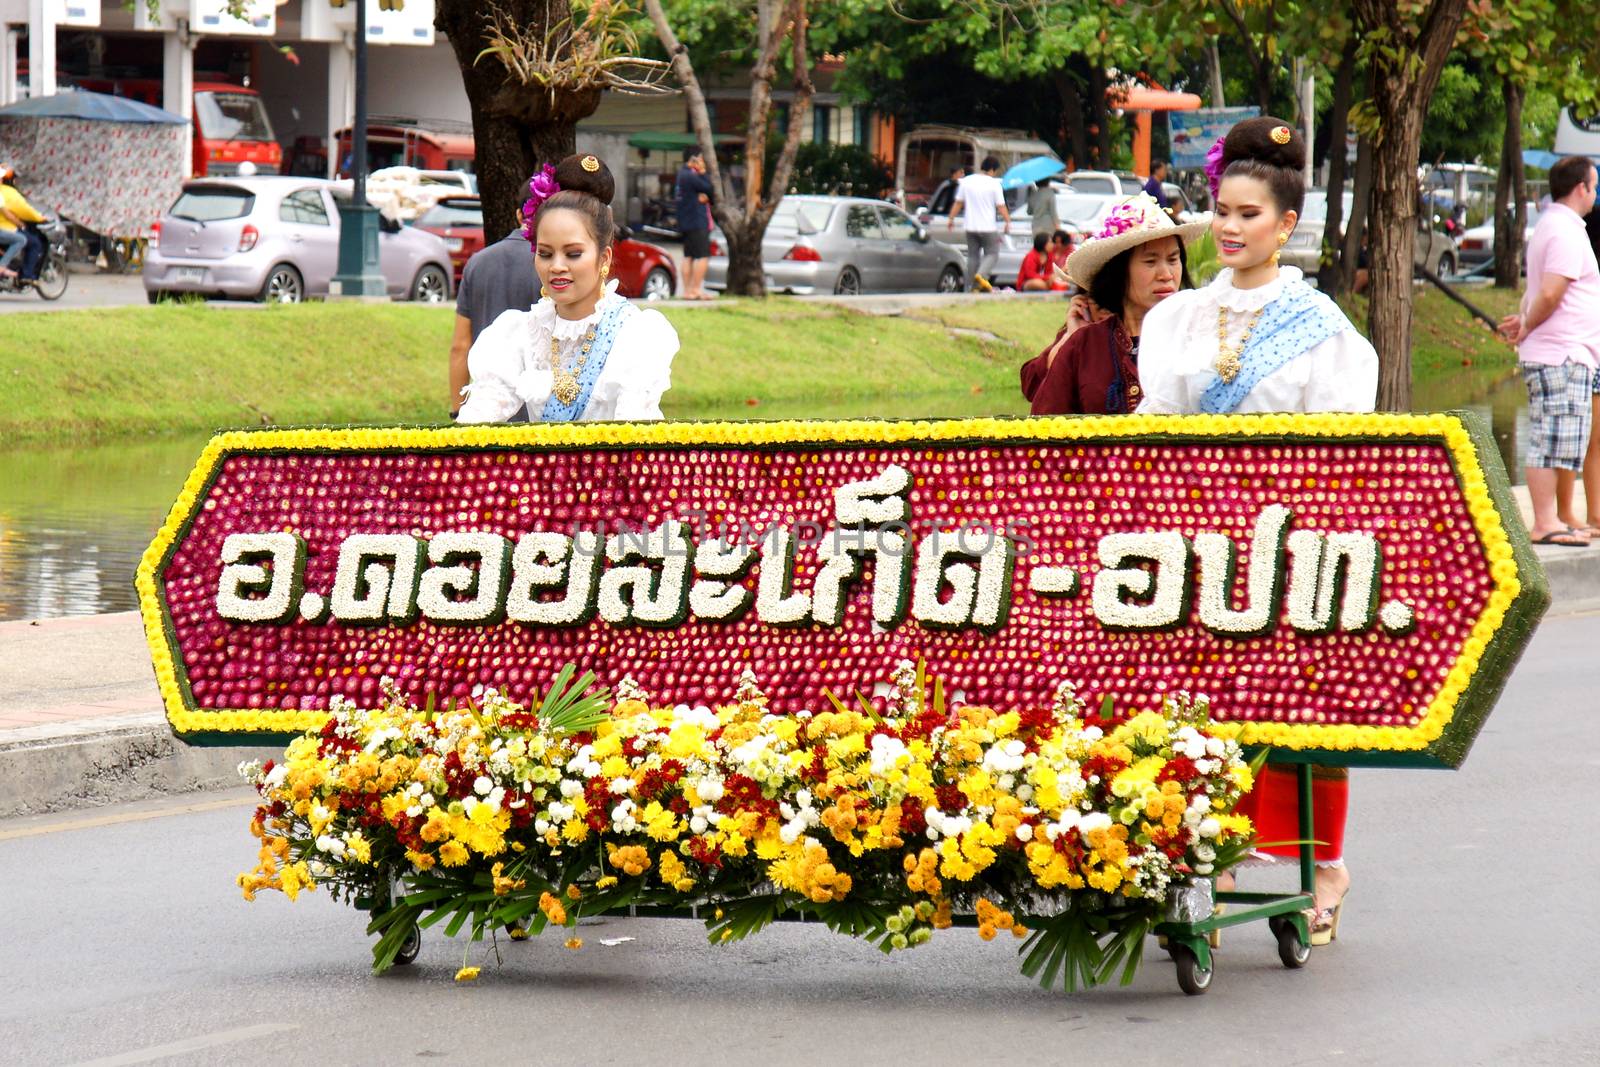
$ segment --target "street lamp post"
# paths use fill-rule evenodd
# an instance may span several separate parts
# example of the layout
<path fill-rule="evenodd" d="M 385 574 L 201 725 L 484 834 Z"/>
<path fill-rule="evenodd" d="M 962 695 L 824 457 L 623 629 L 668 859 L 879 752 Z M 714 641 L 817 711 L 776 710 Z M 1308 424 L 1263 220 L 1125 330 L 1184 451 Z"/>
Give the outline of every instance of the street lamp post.
<path fill-rule="evenodd" d="M 340 203 L 341 226 L 338 270 L 330 282 L 329 298 L 369 300 L 386 298 L 386 288 L 379 264 L 380 222 L 377 211 L 366 199 L 367 153 L 367 53 L 365 0 L 356 0 L 355 67 L 356 89 L 352 147 L 353 189 L 350 201 Z"/>

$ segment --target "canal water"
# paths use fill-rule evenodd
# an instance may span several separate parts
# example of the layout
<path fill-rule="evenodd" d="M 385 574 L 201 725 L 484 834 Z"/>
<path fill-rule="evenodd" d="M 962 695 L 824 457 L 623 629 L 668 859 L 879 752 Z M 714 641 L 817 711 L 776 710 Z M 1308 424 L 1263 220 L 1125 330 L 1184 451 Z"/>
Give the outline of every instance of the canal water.
<path fill-rule="evenodd" d="M 131 610 L 138 607 L 132 578 L 139 559 L 166 514 L 207 440 L 206 434 L 158 439 L 0 452 L 0 620 L 61 617 Z M 895 418 L 1025 414 L 1020 398 L 986 395 L 855 401 L 793 409 L 769 407 L 726 413 L 728 418 L 841 417 Z M 1491 423 L 1498 448 L 1514 480 L 1521 481 L 1521 457 L 1526 444 L 1525 399 L 1519 378 L 1511 377 L 1485 396 L 1452 395 L 1448 383 L 1434 396 L 1417 398 L 1419 409 L 1468 408 Z"/>

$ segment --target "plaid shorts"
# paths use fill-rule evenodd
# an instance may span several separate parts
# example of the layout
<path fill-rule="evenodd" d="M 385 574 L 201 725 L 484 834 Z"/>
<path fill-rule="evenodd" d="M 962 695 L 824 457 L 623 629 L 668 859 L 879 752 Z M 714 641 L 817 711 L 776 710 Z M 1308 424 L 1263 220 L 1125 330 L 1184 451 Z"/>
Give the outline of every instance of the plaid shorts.
<path fill-rule="evenodd" d="M 1591 428 L 1595 375 L 1592 369 L 1576 361 L 1570 360 L 1558 366 L 1522 363 L 1521 369 L 1529 397 L 1529 436 L 1526 461 L 1529 468 L 1580 470 Z"/>

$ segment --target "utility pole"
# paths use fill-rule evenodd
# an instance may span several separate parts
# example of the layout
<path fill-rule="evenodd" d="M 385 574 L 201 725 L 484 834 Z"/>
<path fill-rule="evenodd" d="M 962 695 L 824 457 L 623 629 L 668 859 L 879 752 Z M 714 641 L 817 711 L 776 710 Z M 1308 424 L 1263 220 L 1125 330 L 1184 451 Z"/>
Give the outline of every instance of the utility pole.
<path fill-rule="evenodd" d="M 379 261 L 380 222 L 377 210 L 368 203 L 366 195 L 367 159 L 367 67 L 366 0 L 356 0 L 355 65 L 356 84 L 354 126 L 352 134 L 352 195 L 349 202 L 340 204 L 341 224 L 338 271 L 330 281 L 329 294 L 330 299 L 387 300 L 387 292 Z"/>

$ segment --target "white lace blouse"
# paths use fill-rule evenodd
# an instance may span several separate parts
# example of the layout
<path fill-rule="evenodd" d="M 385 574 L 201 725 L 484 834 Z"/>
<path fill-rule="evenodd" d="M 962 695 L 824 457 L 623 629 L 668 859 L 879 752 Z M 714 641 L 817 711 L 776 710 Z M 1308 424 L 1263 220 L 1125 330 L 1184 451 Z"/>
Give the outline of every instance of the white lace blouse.
<path fill-rule="evenodd" d="M 525 405 L 536 422 L 553 389 L 554 376 L 548 356 L 552 334 L 560 344 L 564 359 L 585 334 L 613 304 L 624 301 L 612 280 L 592 315 L 580 320 L 560 319 L 550 298 L 542 299 L 527 311 L 507 310 L 478 336 L 468 355 L 470 380 L 457 421 L 461 423 L 505 422 Z M 631 314 L 616 332 L 607 360 L 597 377 L 580 421 L 642 421 L 663 419 L 659 400 L 670 386 L 671 363 L 680 345 L 674 328 L 659 311 L 648 309 Z"/>
<path fill-rule="evenodd" d="M 1144 319 L 1138 357 L 1139 380 L 1144 396 L 1136 411 L 1149 414 L 1199 413 L 1201 396 L 1217 378 L 1214 365 L 1219 353 L 1217 334 L 1219 307 L 1229 310 L 1229 344 L 1236 343 L 1251 315 L 1278 297 L 1286 283 L 1302 279 L 1299 269 L 1285 266 L 1274 281 L 1251 290 L 1233 287 L 1231 269 L 1223 269 L 1209 286 L 1178 292 L 1153 308 Z M 1367 412 L 1375 409 L 1379 361 L 1372 346 L 1352 325 L 1294 358 L 1256 384 L 1235 409 L 1241 413 L 1280 412 Z"/>

